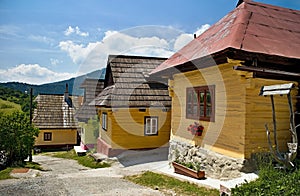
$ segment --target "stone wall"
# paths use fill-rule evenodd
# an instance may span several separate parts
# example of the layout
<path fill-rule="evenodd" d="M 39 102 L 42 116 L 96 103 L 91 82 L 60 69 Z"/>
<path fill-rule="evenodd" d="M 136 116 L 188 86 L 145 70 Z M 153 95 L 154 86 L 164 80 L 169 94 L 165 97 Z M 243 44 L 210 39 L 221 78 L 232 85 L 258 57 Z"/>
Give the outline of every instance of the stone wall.
<path fill-rule="evenodd" d="M 195 146 L 181 141 L 171 140 L 169 150 L 169 156 L 168 158 L 170 162 L 177 160 L 181 162 L 188 163 L 193 163 L 199 165 L 205 172 L 207 177 L 224 180 L 239 177 L 241 176 L 241 172 L 249 172 L 255 170 L 248 161 L 244 159 L 235 159 L 204 149 L 198 146 Z"/>

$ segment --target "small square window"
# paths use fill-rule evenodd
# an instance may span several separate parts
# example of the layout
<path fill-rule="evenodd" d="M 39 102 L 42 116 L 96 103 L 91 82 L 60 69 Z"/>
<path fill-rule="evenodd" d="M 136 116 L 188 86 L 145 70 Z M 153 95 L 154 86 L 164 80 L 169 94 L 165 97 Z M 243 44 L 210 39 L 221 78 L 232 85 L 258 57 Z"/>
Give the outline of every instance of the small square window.
<path fill-rule="evenodd" d="M 52 141 L 52 133 L 50 132 L 45 132 L 44 135 L 44 141 Z"/>
<path fill-rule="evenodd" d="M 145 122 L 144 131 L 145 135 L 149 136 L 150 135 L 158 135 L 158 117 L 145 117 Z"/>

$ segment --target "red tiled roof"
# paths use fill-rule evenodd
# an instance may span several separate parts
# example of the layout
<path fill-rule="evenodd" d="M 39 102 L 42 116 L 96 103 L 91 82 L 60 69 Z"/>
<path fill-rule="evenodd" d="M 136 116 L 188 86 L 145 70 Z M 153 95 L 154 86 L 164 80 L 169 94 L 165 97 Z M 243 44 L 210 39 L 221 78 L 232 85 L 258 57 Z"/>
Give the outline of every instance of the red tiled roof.
<path fill-rule="evenodd" d="M 296 59 L 300 59 L 300 11 L 264 4 L 250 1 L 246 1 L 240 5 L 224 17 L 205 32 L 181 49 L 150 73 L 154 74 L 185 63 L 194 60 L 223 51 L 226 49 L 231 48 L 251 53 L 258 53 L 268 55 L 272 55 Z"/>

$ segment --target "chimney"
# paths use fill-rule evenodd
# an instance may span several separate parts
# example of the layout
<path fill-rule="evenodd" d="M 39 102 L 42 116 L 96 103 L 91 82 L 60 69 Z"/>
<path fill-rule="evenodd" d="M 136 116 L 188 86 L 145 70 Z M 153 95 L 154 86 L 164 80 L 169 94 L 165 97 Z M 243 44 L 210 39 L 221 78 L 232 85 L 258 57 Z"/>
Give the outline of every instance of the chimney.
<path fill-rule="evenodd" d="M 197 37 L 196 33 L 195 35 L 194 33 L 194 39 L 198 38 Z"/>
<path fill-rule="evenodd" d="M 245 1 L 243 0 L 238 0 L 236 7 L 237 7 Z"/>
<path fill-rule="evenodd" d="M 66 83 L 66 89 L 64 93 L 64 98 L 65 100 L 68 99 L 69 95 L 68 88 L 68 83 Z"/>

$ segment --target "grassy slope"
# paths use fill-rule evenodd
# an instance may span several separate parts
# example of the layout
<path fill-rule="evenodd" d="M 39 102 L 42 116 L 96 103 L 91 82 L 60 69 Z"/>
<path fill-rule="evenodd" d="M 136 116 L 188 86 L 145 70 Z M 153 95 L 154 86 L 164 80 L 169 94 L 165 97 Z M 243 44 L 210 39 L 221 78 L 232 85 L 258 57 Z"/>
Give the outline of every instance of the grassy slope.
<path fill-rule="evenodd" d="M 21 106 L 12 102 L 7 101 L 0 99 L 0 113 L 9 114 L 13 112 L 14 111 L 21 111 Z"/>

